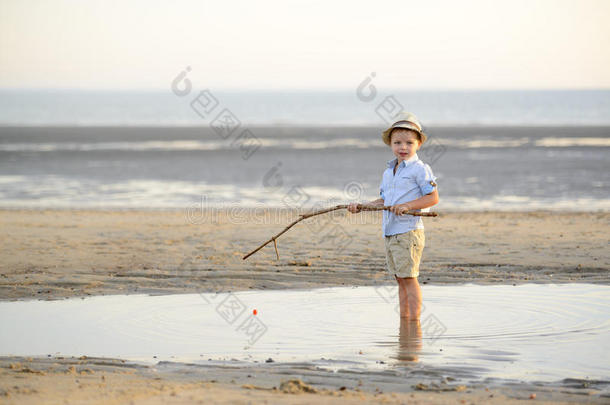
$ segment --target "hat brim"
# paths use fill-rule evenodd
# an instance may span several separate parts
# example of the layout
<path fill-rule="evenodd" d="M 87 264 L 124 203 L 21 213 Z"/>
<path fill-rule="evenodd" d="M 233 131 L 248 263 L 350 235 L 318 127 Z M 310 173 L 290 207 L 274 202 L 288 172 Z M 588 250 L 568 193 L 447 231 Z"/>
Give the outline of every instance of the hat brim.
<path fill-rule="evenodd" d="M 419 134 L 422 145 L 426 141 L 427 137 L 425 133 L 419 130 L 415 125 L 406 122 L 404 123 L 398 123 L 393 125 L 382 133 L 382 139 L 386 145 L 390 145 L 390 139 L 392 130 L 398 128 L 402 128 L 410 130 L 415 132 Z"/>

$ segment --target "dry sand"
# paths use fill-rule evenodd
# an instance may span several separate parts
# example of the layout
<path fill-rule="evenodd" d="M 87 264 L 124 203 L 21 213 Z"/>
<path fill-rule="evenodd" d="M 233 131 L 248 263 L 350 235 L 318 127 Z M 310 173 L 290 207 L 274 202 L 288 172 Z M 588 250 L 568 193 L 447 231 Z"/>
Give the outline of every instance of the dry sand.
<path fill-rule="evenodd" d="M 162 294 L 253 289 L 280 289 L 395 283 L 384 270 L 385 260 L 378 213 L 350 214 L 343 212 L 300 222 L 277 241 L 281 260 L 276 260 L 272 243 L 244 262 L 241 257 L 285 227 L 297 214 L 282 210 L 190 212 L 174 211 L 0 210 L 0 299 L 60 299 L 66 297 L 107 294 L 148 293 Z M 320 370 L 280 364 L 229 368 L 163 364 L 152 366 L 110 359 L 70 358 L 0 358 L 0 403 L 55 403 L 64 401 L 86 403 L 247 403 L 252 402 L 291 403 L 377 403 L 519 403 L 535 392 L 537 402 L 607 402 L 608 398 L 584 387 L 561 387 L 517 385 L 498 387 L 445 385 L 441 380 L 435 385 L 413 381 L 380 380 L 371 374 L 361 377 L 345 372 L 329 376 Z M 479 283 L 584 282 L 608 284 L 610 280 L 609 213 L 565 213 L 543 212 L 517 213 L 486 212 L 480 213 L 443 213 L 439 218 L 425 218 L 426 244 L 419 282 L 434 284 L 474 282 Z"/>
<path fill-rule="evenodd" d="M 250 214 L 226 211 L 213 212 L 189 221 L 184 211 L 0 210 L 0 299 L 40 298 L 44 299 L 105 294 L 150 293 L 184 293 L 223 290 L 306 288 L 348 285 L 370 285 L 395 282 L 386 272 L 384 250 L 379 221 L 380 213 L 349 214 L 345 211 L 303 220 L 277 240 L 281 260 L 277 260 L 272 243 L 245 261 L 242 257 L 285 227 L 297 214 L 293 212 L 273 210 Z M 444 213 L 438 218 L 425 218 L 426 242 L 419 281 L 432 284 L 459 283 L 584 282 L 607 284 L 610 280 L 609 213 L 558 213 L 546 212 L 512 213 L 485 212 L 481 213 Z"/>

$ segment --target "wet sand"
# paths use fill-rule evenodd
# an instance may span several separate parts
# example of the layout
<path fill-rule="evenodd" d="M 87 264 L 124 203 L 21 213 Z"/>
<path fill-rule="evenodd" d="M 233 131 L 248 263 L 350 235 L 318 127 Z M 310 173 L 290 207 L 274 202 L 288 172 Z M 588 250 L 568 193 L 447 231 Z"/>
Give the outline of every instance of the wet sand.
<path fill-rule="evenodd" d="M 224 211 L 200 213 L 176 211 L 13 210 L 0 210 L 0 300 L 49 299 L 94 295 L 146 293 L 159 294 L 266 289 L 304 288 L 395 283 L 386 272 L 378 215 L 340 213 L 328 221 L 300 222 L 277 241 L 281 260 L 276 260 L 272 243 L 244 262 L 241 257 L 284 228 L 296 215 L 291 212 L 272 210 L 249 213 Z M 301 364 L 275 363 L 236 367 L 159 363 L 154 366 L 107 359 L 40 357 L 32 358 L 1 357 L 0 362 L 0 398 L 6 403 L 34 403 L 57 402 L 66 398 L 82 402 L 151 403 L 243 403 L 265 401 L 272 403 L 335 403 L 340 396 L 343 403 L 391 403 L 516 403 L 536 393 L 536 400 L 552 403 L 605 402 L 608 398 L 589 388 L 587 381 L 570 380 L 559 386 L 537 386 L 518 383 L 496 387 L 492 385 L 458 386 L 449 381 L 399 380 L 369 372 L 362 376 L 345 371 L 332 373 Z M 465 283 L 526 283 L 580 282 L 610 284 L 610 254 L 607 235 L 610 213 L 566 213 L 544 212 L 516 213 L 489 212 L 443 213 L 437 218 L 426 218 L 426 244 L 419 282 L 432 284 Z"/>
<path fill-rule="evenodd" d="M 608 398 L 600 396 L 598 391 L 587 388 L 585 381 L 566 381 L 563 387 L 538 386 L 518 383 L 509 386 L 489 387 L 482 385 L 457 385 L 448 380 L 435 383 L 408 382 L 384 373 L 372 373 L 361 375 L 341 371 L 333 373 L 298 364 L 265 364 L 255 368 L 206 366 L 163 362 L 153 366 L 106 358 L 89 358 L 79 357 L 0 357 L 0 399 L 6 404 L 34 404 L 57 403 L 64 399 L 78 403 L 181 404 L 200 403 L 233 404 L 268 403 L 299 404 L 317 403 L 322 404 L 344 403 L 365 404 L 379 403 L 396 404 L 412 403 L 439 404 L 451 403 L 464 404 L 521 404 L 523 400 L 536 399 L 536 403 L 560 404 L 569 403 L 607 403 Z"/>

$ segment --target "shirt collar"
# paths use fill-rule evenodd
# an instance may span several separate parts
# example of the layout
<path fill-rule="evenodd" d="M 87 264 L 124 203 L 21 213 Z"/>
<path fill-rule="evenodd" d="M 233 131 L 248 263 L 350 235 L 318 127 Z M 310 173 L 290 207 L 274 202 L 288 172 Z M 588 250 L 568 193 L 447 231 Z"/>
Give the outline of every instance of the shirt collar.
<path fill-rule="evenodd" d="M 404 166 L 413 162 L 419 160 L 419 159 L 416 152 L 412 157 L 407 160 L 403 161 L 401 164 Z M 396 158 L 393 159 L 388 161 L 387 164 L 388 168 L 389 168 L 393 169 L 398 159 Z"/>

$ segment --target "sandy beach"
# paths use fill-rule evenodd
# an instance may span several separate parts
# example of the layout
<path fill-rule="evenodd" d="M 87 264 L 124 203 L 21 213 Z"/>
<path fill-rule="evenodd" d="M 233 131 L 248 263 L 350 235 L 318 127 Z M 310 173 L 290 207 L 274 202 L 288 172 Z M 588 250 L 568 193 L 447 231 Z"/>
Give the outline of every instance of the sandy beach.
<path fill-rule="evenodd" d="M 572 387 L 549 387 L 520 384 L 502 387 L 468 386 L 442 382 L 438 384 L 407 383 L 387 376 L 371 374 L 361 376 L 346 372 L 331 373 L 297 365 L 261 365 L 254 368 L 232 367 L 207 367 L 188 365 L 159 364 L 151 366 L 115 359 L 82 357 L 27 358 L 11 357 L 0 358 L 0 401 L 9 404 L 50 404 L 69 399 L 69 403 L 99 404 L 116 403 L 143 404 L 241 404 L 264 403 L 299 404 L 320 403 L 371 404 L 375 403 L 394 404 L 521 404 L 525 400 L 536 399 L 535 403 L 554 404 L 583 403 L 607 403 L 607 398 L 601 398 L 581 381 L 571 382 Z"/>
<path fill-rule="evenodd" d="M 183 211 L 122 210 L 0 210 L 1 300 L 50 300 L 97 295 L 132 294 L 170 294 L 200 292 L 379 285 L 395 283 L 386 272 L 378 212 L 352 215 L 342 211 L 317 221 L 310 219 L 297 224 L 278 240 L 279 260 L 271 243 L 244 262 L 243 256 L 277 233 L 298 216 L 296 212 L 278 210 L 189 212 Z M 349 372 L 328 373 L 310 365 L 273 363 L 250 366 L 207 366 L 162 362 L 153 365 L 133 363 L 126 360 L 51 356 L 45 357 L 4 357 L 0 359 L 0 399 L 6 403 L 53 403 L 65 398 L 81 403 L 247 403 L 251 402 L 286 403 L 335 403 L 339 397 L 344 403 L 519 403 L 535 394 L 538 403 L 604 402 L 608 400 L 582 381 L 568 381 L 561 386 L 536 386 L 524 383 L 504 386 L 482 385 L 458 385 L 449 381 L 398 380 L 389 375 L 366 374 L 358 377 Z M 442 212 L 438 218 L 425 218 L 426 244 L 419 282 L 429 284 L 610 283 L 610 258 L 607 233 L 610 214 L 598 212 Z"/>
<path fill-rule="evenodd" d="M 610 1 L 464 2 L 300 2 L 156 2 L 52 1 L 0 2 L 0 405 L 79 404 L 492 404 L 610 404 L 610 112 L 609 27 Z M 387 206 L 427 207 L 417 217 L 389 218 L 380 206 L 352 214 L 348 204 L 384 201 Z M 383 234 L 423 228 L 413 247 Z M 417 281 L 395 277 L 405 273 L 406 254 L 419 266 Z"/>
<path fill-rule="evenodd" d="M 271 243 L 245 261 L 241 258 L 277 233 L 298 216 L 296 212 L 276 210 L 240 211 L 214 211 L 196 216 L 183 211 L 0 210 L 1 239 L 0 250 L 0 299 L 56 299 L 79 296 L 140 293 L 163 294 L 264 289 L 308 288 L 348 285 L 374 285 L 394 282 L 385 270 L 385 259 L 380 227 L 380 213 L 351 214 L 342 211 L 301 221 L 278 239 L 278 259 Z M 514 212 L 444 212 L 437 218 L 425 218 L 426 244 L 419 278 L 421 284 L 471 283 L 580 282 L 609 284 L 610 252 L 608 245 L 609 213 Z"/>

